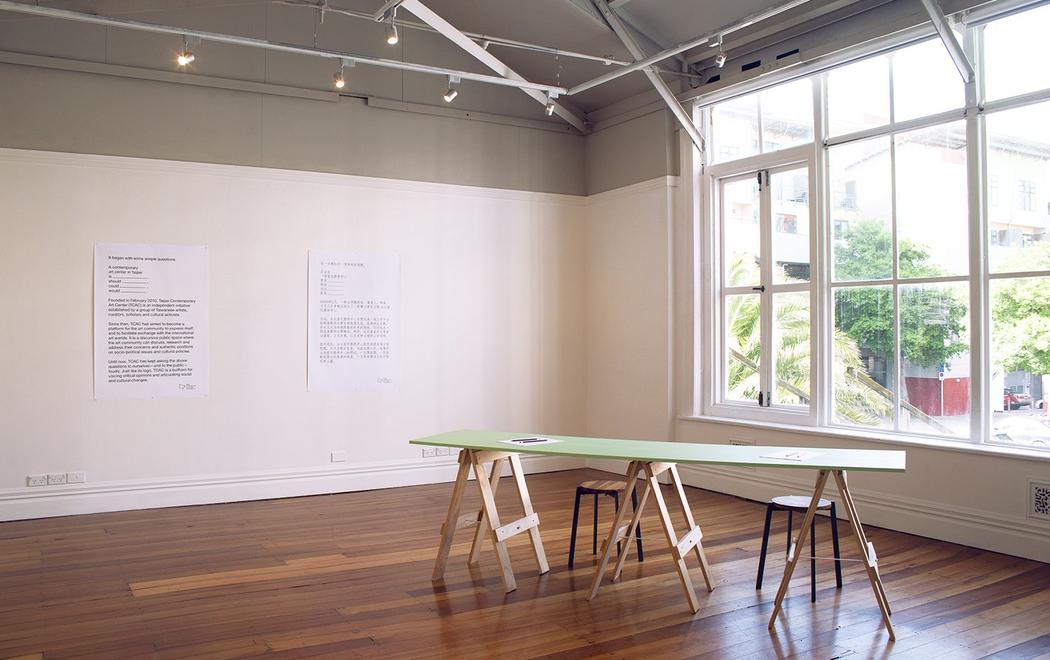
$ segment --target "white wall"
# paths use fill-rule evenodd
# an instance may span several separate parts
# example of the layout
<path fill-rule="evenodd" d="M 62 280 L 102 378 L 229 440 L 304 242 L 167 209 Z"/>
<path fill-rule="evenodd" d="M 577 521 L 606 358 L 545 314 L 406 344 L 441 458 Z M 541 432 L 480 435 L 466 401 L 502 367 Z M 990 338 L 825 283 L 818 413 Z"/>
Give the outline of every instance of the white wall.
<path fill-rule="evenodd" d="M 422 459 L 410 438 L 461 427 L 502 428 L 555 433 L 584 432 L 584 202 L 578 197 L 255 168 L 0 149 L 0 304 L 4 310 L 0 330 L 0 434 L 0 519 L 397 485 L 450 479 L 452 458 Z M 92 389 L 92 261 L 95 242 L 203 244 L 209 246 L 211 282 L 211 395 L 203 400 L 94 401 Z M 311 248 L 399 254 L 402 268 L 402 384 L 398 391 L 327 394 L 306 392 L 307 251 Z M 85 470 L 90 481 L 84 486 L 25 488 L 27 473 Z M 329 451 L 343 449 L 350 455 L 347 465 L 329 465 Z"/>

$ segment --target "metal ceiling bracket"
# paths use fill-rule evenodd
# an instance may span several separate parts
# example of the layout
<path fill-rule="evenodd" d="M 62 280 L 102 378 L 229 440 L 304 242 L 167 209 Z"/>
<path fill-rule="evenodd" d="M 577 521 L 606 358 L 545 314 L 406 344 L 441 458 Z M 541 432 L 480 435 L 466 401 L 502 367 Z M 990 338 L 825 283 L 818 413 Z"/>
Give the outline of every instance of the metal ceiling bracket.
<path fill-rule="evenodd" d="M 955 33 L 948 24 L 947 20 L 936 0 L 919 0 L 929 15 L 934 27 L 965 83 L 973 82 L 975 75 L 974 66 L 967 56 Z"/>
<path fill-rule="evenodd" d="M 399 8 L 397 7 L 402 4 L 402 0 L 386 0 L 380 9 L 379 9 L 373 14 L 373 18 L 376 22 L 380 22 L 386 19 L 388 14 Z"/>
<path fill-rule="evenodd" d="M 675 94 L 666 83 L 652 67 L 646 67 L 641 69 L 672 112 L 697 149 L 703 152 L 705 140 L 687 112 L 678 100 Z M 591 0 L 634 58 L 638 60 L 644 60 L 646 56 L 632 36 L 618 15 L 613 12 L 605 0 Z"/>
<path fill-rule="evenodd" d="M 502 77 L 516 81 L 526 81 L 523 77 L 473 40 L 423 4 L 420 0 L 403 0 L 400 6 L 414 15 Z M 585 121 L 561 104 L 555 103 L 553 112 L 583 133 L 588 133 Z M 522 91 L 544 106 L 551 102 L 545 92 L 522 88 Z M 559 89 L 550 89 L 555 95 L 563 92 Z"/>

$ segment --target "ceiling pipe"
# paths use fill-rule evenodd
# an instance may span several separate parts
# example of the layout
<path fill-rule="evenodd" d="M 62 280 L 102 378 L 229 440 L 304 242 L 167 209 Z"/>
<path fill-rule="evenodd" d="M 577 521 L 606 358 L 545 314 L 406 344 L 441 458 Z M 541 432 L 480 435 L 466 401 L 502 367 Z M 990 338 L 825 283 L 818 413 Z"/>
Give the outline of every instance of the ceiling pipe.
<path fill-rule="evenodd" d="M 55 19 L 65 20 L 154 33 L 193 37 L 205 41 L 251 47 L 281 52 L 339 60 L 351 60 L 365 65 L 437 75 L 444 77 L 457 76 L 464 80 L 515 88 L 564 95 L 568 90 L 563 87 L 464 71 L 342 52 L 322 50 L 252 38 L 149 23 L 26 4 L 9 0 L 0 0 L 0 10 Z"/>

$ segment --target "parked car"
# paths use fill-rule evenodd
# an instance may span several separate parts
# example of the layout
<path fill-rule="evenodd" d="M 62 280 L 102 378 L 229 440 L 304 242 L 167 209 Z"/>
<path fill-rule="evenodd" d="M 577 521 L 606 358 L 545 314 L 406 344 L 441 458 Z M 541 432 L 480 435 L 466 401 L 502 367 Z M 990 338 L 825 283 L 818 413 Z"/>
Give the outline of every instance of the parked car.
<path fill-rule="evenodd" d="M 1008 389 L 1004 389 L 1004 409 L 1009 410 L 1013 410 L 1032 405 L 1032 401 L 1031 396 L 1025 393 L 1013 392 Z"/>

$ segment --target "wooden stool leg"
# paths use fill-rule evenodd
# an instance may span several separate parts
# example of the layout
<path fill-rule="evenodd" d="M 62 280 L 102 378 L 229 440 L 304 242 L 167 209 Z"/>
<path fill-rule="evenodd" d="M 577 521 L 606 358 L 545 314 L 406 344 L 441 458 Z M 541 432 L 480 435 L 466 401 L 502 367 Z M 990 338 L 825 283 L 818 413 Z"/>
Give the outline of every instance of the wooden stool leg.
<path fill-rule="evenodd" d="M 758 570 L 758 574 L 756 582 L 756 590 L 760 590 L 762 586 L 766 556 L 768 548 L 768 543 L 774 506 L 771 501 L 767 506 L 763 534 Z"/>
<path fill-rule="evenodd" d="M 816 518 L 815 515 L 810 524 L 811 559 L 811 602 L 816 603 L 816 551 L 815 530 Z"/>
<path fill-rule="evenodd" d="M 450 502 L 445 522 L 442 526 L 441 539 L 432 577 L 433 581 L 443 579 L 453 538 L 458 525 L 458 520 L 461 501 L 466 487 L 471 463 L 469 450 L 461 450 L 458 457 L 459 467 Z"/>
<path fill-rule="evenodd" d="M 606 543 L 597 565 L 588 600 L 593 600 L 596 596 L 611 556 L 611 550 L 627 509 L 622 507 L 614 518 Z M 626 481 L 625 491 L 634 487 L 642 464 L 637 461 L 632 461 L 629 465 Z"/>
<path fill-rule="evenodd" d="M 572 527 L 571 528 L 570 546 L 568 564 L 568 568 L 572 570 L 574 563 L 574 555 L 577 536 L 577 531 L 581 494 L 581 490 L 577 487 L 575 498 Z"/>
<path fill-rule="evenodd" d="M 476 453 L 472 452 L 471 457 L 472 466 L 475 474 L 475 478 L 481 494 L 484 511 L 488 518 L 490 531 L 489 533 L 492 540 L 506 593 L 514 591 L 517 587 L 509 557 L 506 542 L 499 540 L 496 529 L 500 527 L 500 521 L 490 483 L 486 476 L 483 465 Z"/>
<path fill-rule="evenodd" d="M 619 509 L 619 495 L 618 491 L 613 493 L 614 509 L 614 513 L 618 513 Z M 617 558 L 622 554 L 621 542 L 617 541 Z"/>
<path fill-rule="evenodd" d="M 842 589 L 842 578 L 841 559 L 838 532 L 838 528 L 836 506 L 832 501 L 830 512 L 833 547 L 835 562 L 835 567 L 836 585 L 838 589 Z"/>
<path fill-rule="evenodd" d="M 786 537 L 786 546 L 785 557 L 789 557 L 791 548 L 793 528 L 793 512 L 790 510 L 788 510 L 788 517 Z"/>
<path fill-rule="evenodd" d="M 789 554 L 784 573 L 774 603 L 774 607 L 768 623 L 768 628 L 772 630 L 777 616 L 781 610 L 783 600 L 786 594 L 791 577 L 801 554 L 801 550 L 810 525 L 818 507 L 820 498 L 830 475 L 829 470 L 820 470 L 816 482 L 813 496 L 800 529 L 799 536 Z"/>
<path fill-rule="evenodd" d="M 690 531 L 700 529 L 693 517 L 689 503 L 684 490 L 676 465 L 671 464 L 669 470 L 672 478 L 672 482 L 676 490 L 685 520 Z M 709 592 L 713 591 L 714 585 L 710 573 L 710 567 L 705 554 L 701 541 L 698 540 L 693 548 L 699 562 L 706 585 Z M 700 537 L 702 540 L 702 532 L 700 532 Z"/>
<path fill-rule="evenodd" d="M 895 635 L 890 618 L 891 612 L 878 569 L 877 558 L 874 554 L 874 547 L 866 538 L 854 503 L 848 488 L 845 472 L 837 469 L 834 474 L 844 505 L 846 506 L 857 544 L 862 556 L 871 585 L 882 614 L 883 621 L 891 640 L 895 640 Z"/>
<path fill-rule="evenodd" d="M 511 471 L 515 481 L 525 516 L 525 519 L 535 515 L 531 500 L 524 477 L 523 468 L 517 453 L 512 453 L 510 457 Z M 540 575 L 549 572 L 549 568 L 539 529 L 538 516 L 536 516 L 536 525 L 528 529 L 531 543 L 539 569 Z"/>
<path fill-rule="evenodd" d="M 638 560 L 640 562 L 644 561 L 643 547 L 642 542 L 642 534 L 639 522 L 635 524 L 635 532 L 637 548 Z M 632 511 L 637 511 L 638 507 L 638 503 L 636 489 L 631 489 Z"/>
<path fill-rule="evenodd" d="M 489 531 L 490 527 L 484 508 L 479 511 L 477 520 L 478 522 L 471 548 L 468 557 L 468 565 L 476 564 L 479 560 L 481 549 L 483 544 L 484 534 Z M 504 459 L 495 459 L 492 464 L 489 481 L 492 492 L 494 496 L 498 488 Z"/>

